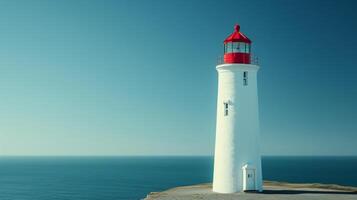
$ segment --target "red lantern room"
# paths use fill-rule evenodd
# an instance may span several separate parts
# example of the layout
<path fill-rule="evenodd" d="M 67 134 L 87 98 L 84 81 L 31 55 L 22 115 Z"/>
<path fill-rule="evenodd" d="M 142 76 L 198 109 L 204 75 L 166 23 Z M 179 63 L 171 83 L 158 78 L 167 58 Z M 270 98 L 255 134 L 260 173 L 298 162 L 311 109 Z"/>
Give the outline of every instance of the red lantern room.
<path fill-rule="evenodd" d="M 247 38 L 244 34 L 240 32 L 240 27 L 237 23 L 234 28 L 235 29 L 233 34 L 232 34 L 224 40 L 224 63 L 235 63 L 250 64 L 251 62 L 251 40 Z"/>

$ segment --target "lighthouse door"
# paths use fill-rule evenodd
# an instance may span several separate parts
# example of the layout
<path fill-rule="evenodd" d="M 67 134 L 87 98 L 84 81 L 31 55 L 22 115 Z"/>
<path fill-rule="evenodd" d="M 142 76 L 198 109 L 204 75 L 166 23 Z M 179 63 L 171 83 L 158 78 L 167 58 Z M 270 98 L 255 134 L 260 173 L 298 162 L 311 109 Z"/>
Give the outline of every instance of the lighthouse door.
<path fill-rule="evenodd" d="M 246 184 L 245 182 L 246 187 L 245 190 L 256 190 L 255 185 L 255 170 L 253 169 L 246 169 L 246 174 L 245 172 L 246 178 L 245 176 Z"/>

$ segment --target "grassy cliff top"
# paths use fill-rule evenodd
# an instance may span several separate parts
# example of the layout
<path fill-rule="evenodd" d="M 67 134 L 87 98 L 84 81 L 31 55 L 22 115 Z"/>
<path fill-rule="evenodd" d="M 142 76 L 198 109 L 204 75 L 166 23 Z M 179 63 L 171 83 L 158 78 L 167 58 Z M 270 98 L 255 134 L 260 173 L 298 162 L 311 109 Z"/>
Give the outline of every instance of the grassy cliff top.
<path fill-rule="evenodd" d="M 300 200 L 333 200 L 337 199 L 342 200 L 357 200 L 357 187 L 344 186 L 333 184 L 305 183 L 293 183 L 270 181 L 264 181 L 264 191 L 261 193 L 249 192 L 245 193 L 245 192 L 230 194 L 223 194 L 212 192 L 212 184 L 208 183 L 189 186 L 183 186 L 174 188 L 160 192 L 151 192 L 144 200 L 217 200 L 215 199 L 224 200 L 231 200 L 235 199 L 244 200 L 252 199 L 259 200 Z"/>

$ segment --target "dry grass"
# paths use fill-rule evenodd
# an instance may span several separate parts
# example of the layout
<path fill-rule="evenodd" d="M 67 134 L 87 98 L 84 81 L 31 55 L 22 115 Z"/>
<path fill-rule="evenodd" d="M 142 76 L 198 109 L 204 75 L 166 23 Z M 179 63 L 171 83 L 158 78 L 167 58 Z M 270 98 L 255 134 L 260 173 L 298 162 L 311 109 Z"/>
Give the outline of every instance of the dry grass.
<path fill-rule="evenodd" d="M 353 192 L 357 192 L 357 187 L 345 186 L 343 186 L 335 184 L 329 184 L 311 183 L 289 183 L 285 182 L 269 181 L 264 181 L 264 186 L 281 186 L 289 188 L 309 188 L 324 189 L 335 190 L 339 190 Z"/>

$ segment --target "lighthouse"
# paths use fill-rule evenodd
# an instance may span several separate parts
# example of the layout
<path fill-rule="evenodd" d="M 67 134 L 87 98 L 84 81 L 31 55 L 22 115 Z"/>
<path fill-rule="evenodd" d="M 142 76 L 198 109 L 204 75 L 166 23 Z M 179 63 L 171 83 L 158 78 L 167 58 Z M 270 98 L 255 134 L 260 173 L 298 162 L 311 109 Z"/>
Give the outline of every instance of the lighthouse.
<path fill-rule="evenodd" d="M 223 62 L 215 66 L 218 73 L 218 88 L 217 111 L 215 151 L 214 162 L 213 191 L 220 193 L 232 193 L 244 191 L 262 191 L 262 181 L 261 158 L 259 146 L 259 119 L 258 106 L 257 83 L 257 74 L 259 67 L 251 55 L 251 49 L 252 41 L 240 31 L 240 25 L 235 25 L 233 33 L 224 40 L 224 51 Z"/>

